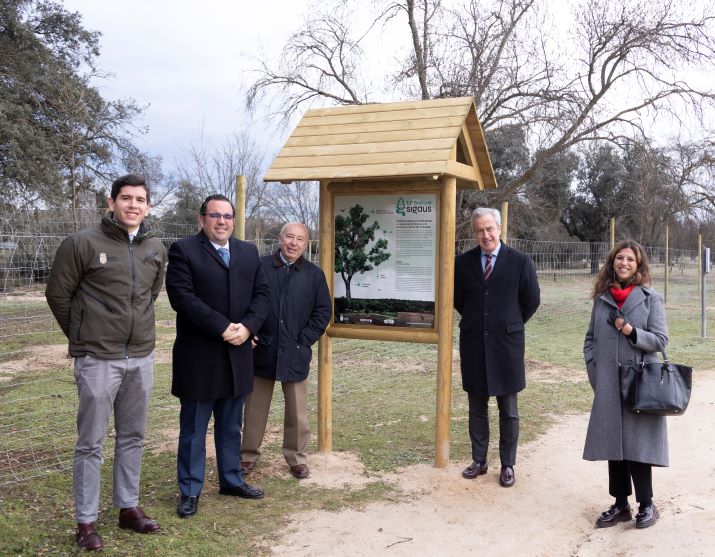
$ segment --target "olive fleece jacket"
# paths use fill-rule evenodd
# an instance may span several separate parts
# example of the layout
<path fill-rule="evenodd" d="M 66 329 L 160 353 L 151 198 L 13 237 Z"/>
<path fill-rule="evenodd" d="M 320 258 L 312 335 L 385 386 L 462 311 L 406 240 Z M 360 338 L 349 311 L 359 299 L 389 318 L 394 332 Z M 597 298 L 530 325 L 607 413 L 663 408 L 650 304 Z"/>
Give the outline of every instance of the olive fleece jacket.
<path fill-rule="evenodd" d="M 59 247 L 54 259 L 45 293 L 50 309 L 69 341 L 69 354 L 73 357 L 90 355 L 100 359 L 116 359 L 147 356 L 155 347 L 155 325 L 154 302 L 162 286 L 166 261 L 166 250 L 160 241 L 142 224 L 131 243 L 125 227 L 114 220 L 110 211 L 103 218 L 99 225 L 83 230 L 65 239 Z"/>

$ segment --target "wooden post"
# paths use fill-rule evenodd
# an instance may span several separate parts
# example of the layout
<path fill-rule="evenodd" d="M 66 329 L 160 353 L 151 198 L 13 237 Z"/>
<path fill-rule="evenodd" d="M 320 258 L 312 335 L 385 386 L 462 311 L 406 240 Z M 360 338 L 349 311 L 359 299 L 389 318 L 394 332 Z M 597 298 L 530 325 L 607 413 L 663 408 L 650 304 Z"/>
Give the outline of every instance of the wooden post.
<path fill-rule="evenodd" d="M 668 291 L 669 269 L 669 226 L 666 222 L 665 229 L 665 258 L 664 281 L 664 304 L 667 304 L 668 298 Z"/>
<path fill-rule="evenodd" d="M 500 238 L 506 245 L 508 237 L 508 205 L 509 207 L 508 201 L 503 201 L 501 209 L 501 234 Z"/>
<path fill-rule="evenodd" d="M 440 236 L 439 243 L 440 265 L 438 297 L 438 340 L 435 445 L 435 467 L 445 467 L 449 464 L 450 441 L 451 388 L 453 342 L 453 324 L 454 318 L 453 297 L 456 205 L 456 178 L 445 176 L 440 196 Z"/>
<path fill-rule="evenodd" d="M 236 177 L 235 192 L 235 201 L 236 215 L 234 225 L 234 236 L 238 239 L 245 240 L 245 214 L 246 192 L 246 178 L 243 174 Z"/>
<path fill-rule="evenodd" d="M 697 288 L 698 298 L 702 297 L 702 283 L 701 285 L 702 277 L 703 266 L 702 251 L 702 233 L 698 233 L 698 248 L 697 246 L 698 253 L 697 261 L 698 263 L 698 269 Z"/>
<path fill-rule="evenodd" d="M 324 453 L 331 453 L 332 447 L 332 340 L 326 333 L 319 338 L 318 379 L 318 451 Z M 334 288 L 333 282 L 334 274 L 333 254 L 334 246 L 334 224 L 332 220 L 332 193 L 327 190 L 328 181 L 321 181 L 319 197 L 319 244 L 320 248 L 319 259 L 319 265 L 325 274 L 329 289 L 332 304 Z"/>
<path fill-rule="evenodd" d="M 611 217 L 610 222 L 610 248 L 611 252 L 614 248 L 615 246 L 615 217 Z"/>

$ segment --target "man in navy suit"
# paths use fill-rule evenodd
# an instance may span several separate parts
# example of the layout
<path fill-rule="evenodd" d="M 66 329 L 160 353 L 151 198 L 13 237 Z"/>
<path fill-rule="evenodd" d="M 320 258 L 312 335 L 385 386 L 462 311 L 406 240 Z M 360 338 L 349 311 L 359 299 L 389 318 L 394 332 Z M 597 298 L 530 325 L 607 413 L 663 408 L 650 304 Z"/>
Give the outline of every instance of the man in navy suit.
<path fill-rule="evenodd" d="M 463 389 L 468 393 L 469 407 L 469 430 L 473 461 L 463 472 L 463 478 L 472 479 L 487 472 L 487 452 L 489 441 L 488 401 L 490 396 L 496 396 L 499 413 L 500 440 L 499 447 L 501 466 L 499 481 L 503 487 L 511 487 L 515 481 L 514 468 L 519 431 L 519 417 L 517 403 L 517 393 L 525 388 L 524 352 L 525 348 L 525 324 L 540 305 L 540 292 L 535 267 L 530 257 L 511 248 L 500 242 L 501 224 L 500 213 L 494 209 L 477 207 L 472 216 L 472 227 L 479 246 L 455 258 L 454 306 L 462 317 L 460 324 L 460 352 Z"/>
<path fill-rule="evenodd" d="M 256 247 L 232 237 L 235 211 L 231 201 L 223 195 L 211 195 L 201 205 L 199 220 L 202 229 L 196 235 L 176 241 L 170 248 L 166 279 L 166 289 L 172 307 L 176 312 L 176 338 L 173 349 L 173 371 L 172 394 L 180 398 L 181 404 L 177 467 L 180 496 L 177 512 L 180 517 L 187 517 L 196 513 L 205 475 L 205 438 L 209 421 L 213 413 L 215 442 L 220 494 L 252 499 L 263 498 L 263 491 L 245 483 L 240 463 L 242 414 L 245 396 L 253 389 L 253 354 L 250 339 L 260 328 L 270 309 L 269 287 L 261 267 Z"/>

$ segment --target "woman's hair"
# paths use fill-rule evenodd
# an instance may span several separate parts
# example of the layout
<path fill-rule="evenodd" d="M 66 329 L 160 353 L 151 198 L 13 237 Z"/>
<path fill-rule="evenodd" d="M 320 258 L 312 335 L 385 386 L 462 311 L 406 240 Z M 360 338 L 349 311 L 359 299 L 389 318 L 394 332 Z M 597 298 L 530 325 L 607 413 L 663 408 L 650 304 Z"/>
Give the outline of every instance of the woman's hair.
<path fill-rule="evenodd" d="M 621 250 L 629 248 L 634 252 L 637 264 L 637 270 L 631 280 L 631 284 L 650 286 L 652 282 L 648 259 L 645 251 L 640 244 L 632 240 L 624 240 L 617 244 L 610 252 L 604 264 L 599 271 L 594 282 L 594 287 L 591 296 L 594 300 L 612 286 L 618 283 L 615 277 L 614 264 L 616 256 Z"/>

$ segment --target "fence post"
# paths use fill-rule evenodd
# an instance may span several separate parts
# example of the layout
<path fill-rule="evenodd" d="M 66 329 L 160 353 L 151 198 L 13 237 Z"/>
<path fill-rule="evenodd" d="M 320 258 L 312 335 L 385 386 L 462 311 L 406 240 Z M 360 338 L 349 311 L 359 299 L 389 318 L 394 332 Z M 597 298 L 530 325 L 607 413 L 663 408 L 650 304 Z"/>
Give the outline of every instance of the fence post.
<path fill-rule="evenodd" d="M 325 333 L 319 338 L 318 345 L 318 439 L 318 450 L 322 453 L 332 453 L 332 394 L 333 372 L 333 351 L 332 338 Z M 332 255 L 327 247 L 332 245 L 332 238 L 334 234 L 334 225 L 331 217 L 332 195 L 328 188 L 328 180 L 320 180 L 319 207 L 319 240 L 321 248 L 319 252 L 319 264 L 326 276 L 332 306 L 334 291 L 333 285 L 334 267 Z M 334 318 L 331 311 L 331 323 Z"/>
<path fill-rule="evenodd" d="M 664 281 L 664 304 L 667 304 L 668 298 L 668 290 L 669 268 L 669 226 L 666 222 L 665 229 L 665 258 Z"/>
<path fill-rule="evenodd" d="M 702 278 L 703 268 L 702 245 L 702 233 L 698 233 L 698 267 L 697 294 L 699 298 L 702 296 Z"/>
<path fill-rule="evenodd" d="M 245 214 L 246 192 L 246 178 L 243 174 L 236 177 L 235 192 L 235 202 L 236 215 L 234 225 L 234 236 L 238 239 L 245 240 Z"/>
<path fill-rule="evenodd" d="M 506 245 L 508 237 L 508 205 L 509 205 L 508 201 L 502 202 L 501 213 L 502 228 L 501 229 L 501 239 Z"/>
<path fill-rule="evenodd" d="M 440 197 L 440 206 L 439 261 L 441 276 L 439 281 L 437 303 L 438 328 L 436 405 L 435 420 L 435 453 L 434 466 L 441 468 L 446 467 L 449 462 L 453 346 L 453 329 L 454 315 L 453 302 L 454 252 L 456 221 L 456 200 L 457 194 L 456 177 L 443 176 Z M 503 225 L 502 235 L 505 229 Z"/>
<path fill-rule="evenodd" d="M 707 291 L 706 284 L 706 277 L 710 269 L 710 249 L 704 246 L 700 252 L 702 261 L 701 270 L 702 275 L 701 282 L 702 293 L 701 300 L 701 338 L 707 338 L 706 308 L 706 295 Z"/>
<path fill-rule="evenodd" d="M 615 217 L 611 217 L 610 222 L 610 248 L 611 252 L 614 248 L 615 246 Z"/>

